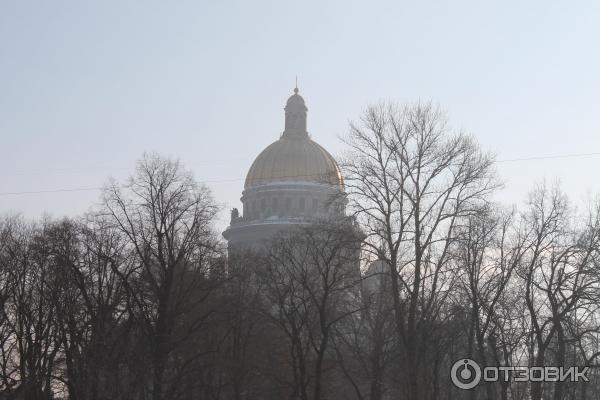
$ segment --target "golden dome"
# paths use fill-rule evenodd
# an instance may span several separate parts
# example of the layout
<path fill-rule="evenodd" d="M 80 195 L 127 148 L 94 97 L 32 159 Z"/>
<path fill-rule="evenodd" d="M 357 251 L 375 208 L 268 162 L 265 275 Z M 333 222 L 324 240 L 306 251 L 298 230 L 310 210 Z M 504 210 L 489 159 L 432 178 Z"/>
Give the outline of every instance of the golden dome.
<path fill-rule="evenodd" d="M 321 146 L 306 136 L 284 134 L 281 138 L 264 149 L 254 161 L 246 177 L 245 188 L 276 182 L 288 181 L 302 181 L 329 184 L 343 190 L 343 179 L 338 165 L 334 158 Z"/>
<path fill-rule="evenodd" d="M 299 90 L 295 88 L 294 93 L 287 101 L 285 109 L 285 129 L 280 139 L 270 145 L 260 153 L 253 163 L 246 177 L 245 188 L 276 182 L 288 181 L 321 183 L 331 185 L 343 190 L 343 179 L 338 165 L 335 160 L 323 147 L 311 140 L 306 130 L 307 108 L 303 98 L 298 94 Z"/>

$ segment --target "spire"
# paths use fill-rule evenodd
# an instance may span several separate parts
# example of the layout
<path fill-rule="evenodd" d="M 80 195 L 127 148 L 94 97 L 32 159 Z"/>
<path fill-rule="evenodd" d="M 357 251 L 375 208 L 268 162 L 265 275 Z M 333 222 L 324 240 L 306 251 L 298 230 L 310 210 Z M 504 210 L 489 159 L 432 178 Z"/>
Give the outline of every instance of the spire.
<path fill-rule="evenodd" d="M 285 127 L 284 136 L 307 136 L 307 108 L 305 105 L 304 99 L 298 94 L 299 90 L 297 86 L 297 77 L 296 79 L 296 86 L 294 89 L 294 93 L 287 101 L 285 109 Z"/>

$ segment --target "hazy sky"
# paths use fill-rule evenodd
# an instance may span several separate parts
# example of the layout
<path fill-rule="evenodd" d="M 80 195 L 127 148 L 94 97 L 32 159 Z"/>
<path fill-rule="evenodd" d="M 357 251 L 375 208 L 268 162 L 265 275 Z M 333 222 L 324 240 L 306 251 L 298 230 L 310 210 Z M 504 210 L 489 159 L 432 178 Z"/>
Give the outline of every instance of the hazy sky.
<path fill-rule="evenodd" d="M 337 156 L 344 150 L 337 137 L 346 133 L 349 120 L 357 119 L 364 107 L 381 99 L 402 101 L 432 100 L 448 111 L 453 126 L 475 135 L 484 149 L 497 153 L 499 160 L 600 152 L 600 1 L 419 1 L 361 2 L 155 1 L 7 1 L 0 1 L 0 212 L 17 211 L 32 217 L 47 212 L 55 216 L 81 214 L 98 199 L 98 190 L 20 194 L 7 193 L 100 187 L 111 176 L 122 180 L 145 150 L 180 158 L 201 181 L 209 181 L 217 200 L 229 208 L 238 205 L 245 175 L 254 157 L 283 131 L 283 107 L 298 74 L 300 90 L 309 107 L 308 126 L 313 138 Z M 499 198 L 510 203 L 521 203 L 535 181 L 559 179 L 575 201 L 600 190 L 598 178 L 600 155 L 498 163 L 498 171 L 507 184 Z"/>

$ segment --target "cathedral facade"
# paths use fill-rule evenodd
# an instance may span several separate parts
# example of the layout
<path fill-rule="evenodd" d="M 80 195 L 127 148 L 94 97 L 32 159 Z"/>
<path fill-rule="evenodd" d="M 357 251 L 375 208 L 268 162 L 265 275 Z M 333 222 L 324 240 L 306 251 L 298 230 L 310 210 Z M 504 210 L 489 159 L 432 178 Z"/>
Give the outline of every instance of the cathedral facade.
<path fill-rule="evenodd" d="M 268 146 L 256 157 L 247 174 L 241 200 L 243 205 L 242 214 L 236 209 L 232 209 L 230 225 L 223 234 L 228 241 L 230 249 L 256 246 L 283 230 L 308 225 L 320 220 L 342 218 L 345 214 L 344 203 L 344 182 L 339 166 L 331 154 L 312 139 L 307 130 L 307 108 L 303 97 L 299 95 L 299 89 L 295 88 L 294 93 L 287 101 L 285 108 L 285 128 L 279 139 Z"/>

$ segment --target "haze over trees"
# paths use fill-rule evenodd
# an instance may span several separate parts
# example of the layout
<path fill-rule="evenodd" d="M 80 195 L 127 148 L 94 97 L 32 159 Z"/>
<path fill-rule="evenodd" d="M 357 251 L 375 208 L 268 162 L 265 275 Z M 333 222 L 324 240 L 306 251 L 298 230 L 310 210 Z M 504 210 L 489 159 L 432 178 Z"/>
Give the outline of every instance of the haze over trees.
<path fill-rule="evenodd" d="M 492 156 L 482 151 L 472 137 L 451 131 L 443 112 L 430 104 L 382 104 L 368 108 L 346 137 L 347 153 L 341 163 L 346 183 L 348 219 L 335 221 L 319 220 L 314 225 L 282 234 L 262 250 L 228 254 L 216 226 L 219 207 L 207 187 L 197 182 L 178 161 L 145 154 L 128 182 L 112 182 L 103 190 L 101 206 L 81 218 L 28 220 L 11 214 L 0 219 L 0 399 L 165 399 L 248 400 L 271 399 L 326 400 L 565 399 L 592 400 L 600 393 L 597 369 L 591 369 L 590 382 L 483 382 L 472 391 L 461 391 L 451 383 L 450 370 L 455 361 L 467 357 L 483 365 L 596 366 L 600 355 L 600 202 L 592 202 L 583 210 L 575 208 L 558 186 L 536 185 L 522 209 L 510 209 L 492 200 L 501 187 Z"/>

